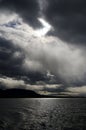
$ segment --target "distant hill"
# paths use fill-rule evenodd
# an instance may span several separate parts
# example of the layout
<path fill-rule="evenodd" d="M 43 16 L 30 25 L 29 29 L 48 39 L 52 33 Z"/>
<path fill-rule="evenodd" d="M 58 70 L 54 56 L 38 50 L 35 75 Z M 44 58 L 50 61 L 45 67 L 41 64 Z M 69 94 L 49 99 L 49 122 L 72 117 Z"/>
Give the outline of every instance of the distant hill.
<path fill-rule="evenodd" d="M 8 89 L 6 90 L 0 90 L 0 97 L 2 98 L 6 97 L 7 98 L 13 98 L 11 97 L 15 98 L 13 97 L 18 98 L 30 97 L 37 98 L 42 96 L 40 95 L 35 92 L 30 90 L 20 89 Z"/>
<path fill-rule="evenodd" d="M 10 89 L 4 90 L 0 89 L 0 98 L 84 98 L 84 96 L 78 96 L 74 97 L 76 96 L 72 96 L 64 95 L 65 96 L 59 95 L 55 96 L 51 95 L 42 95 L 38 94 L 35 92 L 31 90 L 19 89 Z"/>

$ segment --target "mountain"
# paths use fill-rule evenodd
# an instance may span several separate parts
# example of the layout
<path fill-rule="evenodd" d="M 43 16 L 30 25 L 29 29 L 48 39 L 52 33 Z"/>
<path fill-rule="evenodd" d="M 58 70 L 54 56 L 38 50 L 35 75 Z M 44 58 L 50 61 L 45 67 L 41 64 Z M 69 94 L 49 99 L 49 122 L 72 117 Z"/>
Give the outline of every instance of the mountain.
<path fill-rule="evenodd" d="M 13 98 L 11 97 L 16 98 L 20 98 L 28 97 L 32 98 L 30 97 L 37 98 L 42 96 L 40 95 L 35 92 L 30 90 L 20 89 L 8 89 L 6 90 L 0 90 L 0 97 L 2 98 L 6 98 L 4 97 L 9 98 Z"/>
<path fill-rule="evenodd" d="M 86 98 L 83 96 L 78 96 L 74 97 L 76 96 L 62 95 L 64 96 L 60 95 L 55 95 L 57 96 L 51 95 L 42 95 L 38 94 L 35 92 L 31 90 L 19 89 L 14 89 L 16 88 L 12 89 L 8 89 L 4 90 L 0 89 L 0 98 Z"/>

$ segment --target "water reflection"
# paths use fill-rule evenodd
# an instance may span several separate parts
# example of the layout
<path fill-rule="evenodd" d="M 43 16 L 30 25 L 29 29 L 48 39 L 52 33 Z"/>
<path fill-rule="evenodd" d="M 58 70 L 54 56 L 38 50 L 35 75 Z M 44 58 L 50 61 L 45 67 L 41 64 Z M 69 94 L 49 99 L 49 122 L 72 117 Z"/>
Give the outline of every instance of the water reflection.
<path fill-rule="evenodd" d="M 44 98 L 46 99 L 0 99 L 0 130 L 38 130 L 82 130 L 86 129 L 86 99 L 51 99 L 53 98 L 49 99 Z"/>

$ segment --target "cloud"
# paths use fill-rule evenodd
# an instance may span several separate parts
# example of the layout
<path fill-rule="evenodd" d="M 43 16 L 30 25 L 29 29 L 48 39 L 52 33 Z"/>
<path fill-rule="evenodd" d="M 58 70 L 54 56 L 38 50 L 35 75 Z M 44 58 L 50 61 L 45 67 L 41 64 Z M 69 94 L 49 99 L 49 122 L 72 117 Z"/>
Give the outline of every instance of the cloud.
<path fill-rule="evenodd" d="M 21 65 L 23 61 L 24 56 L 23 53 L 19 47 L 12 44 L 11 41 L 3 39 L 4 38 L 0 38 L 0 74 L 12 76 L 20 75 L 21 73 Z"/>
<path fill-rule="evenodd" d="M 0 78 L 0 85 L 2 85 L 4 89 L 9 88 L 18 88 L 20 85 L 21 87 L 24 86 L 24 81 L 20 80 L 13 79 L 8 77 L 3 77 L 5 78 Z"/>
<path fill-rule="evenodd" d="M 85 33 L 84 29 L 85 23 L 83 23 L 83 19 L 79 19 L 78 15 L 82 16 L 83 10 L 79 15 L 80 12 L 78 6 L 80 3 L 82 8 L 84 6 L 80 0 L 77 3 L 73 1 L 71 2 L 65 1 L 65 5 L 63 0 L 59 1 L 54 0 L 53 3 L 51 0 L 46 2 L 44 1 L 41 3 L 38 1 L 33 2 L 33 1 L 21 1 L 7 0 L 9 1 L 3 0 L 0 2 L 1 9 L 0 7 L 0 17 L 1 15 L 0 27 L 0 76 L 5 76 L 7 77 L 0 82 L 8 83 L 8 86 L 16 87 L 17 84 L 25 88 L 31 89 L 31 87 L 41 93 L 47 92 L 47 94 L 56 93 L 62 94 L 68 92 L 65 88 L 69 88 L 76 86 L 86 86 L 86 77 L 85 79 L 86 71 L 86 62 L 85 57 L 86 59 L 85 44 Z M 51 35 L 47 35 L 37 36 L 38 32 L 44 28 L 42 24 L 39 19 L 47 22 L 50 28 L 52 26 L 54 32 L 49 28 Z M 41 5 L 43 2 L 45 6 L 42 9 Z M 72 10 L 72 6 L 74 6 L 74 10 Z M 78 38 L 83 38 L 83 41 Z M 13 82 L 14 86 L 10 83 Z M 24 9 L 22 9 L 24 4 Z M 74 43 L 75 44 L 71 44 L 71 42 Z M 41 28 L 38 27 L 41 25 Z M 82 28 L 82 31 L 79 30 Z M 71 20 L 69 19 L 71 16 Z M 34 7 L 34 12 L 33 10 Z M 72 89 L 71 92 L 72 94 Z"/>
<path fill-rule="evenodd" d="M 68 89 L 66 90 L 72 94 L 80 95 L 84 96 L 82 95 L 86 96 L 86 86 L 79 86 L 77 87 L 72 87 L 66 88 Z"/>
<path fill-rule="evenodd" d="M 85 44 L 86 40 L 86 7 L 85 9 L 86 1 L 84 0 L 75 0 L 77 1 L 73 0 L 72 1 L 66 0 L 49 0 L 47 1 L 48 5 L 44 11 L 44 13 L 46 17 L 46 18 L 49 22 L 54 28 L 55 31 L 50 33 L 52 34 L 50 35 L 54 35 L 58 37 L 64 41 L 67 41 L 68 43 L 72 42 L 71 43 L 83 44 L 81 43 Z"/>
<path fill-rule="evenodd" d="M 13 54 L 13 58 L 15 59 L 16 56 L 17 61 L 20 65 L 22 70 L 22 72 L 27 73 L 31 72 L 36 73 L 42 73 L 42 75 L 48 74 L 47 73 L 48 69 L 49 71 L 49 72 L 57 77 L 57 82 L 60 82 L 59 78 L 60 79 L 64 80 L 64 82 L 69 83 L 75 82 L 83 79 L 84 76 L 86 71 L 85 67 L 86 63 L 85 58 L 86 53 L 85 53 L 84 49 L 73 45 L 69 45 L 65 42 L 64 42 L 59 39 L 55 37 L 50 36 L 40 37 L 36 37 L 36 30 L 35 30 L 28 25 L 23 22 L 21 18 L 19 18 L 19 20 L 21 23 L 20 25 L 14 28 L 5 26 L 3 28 L 2 26 L 0 27 L 1 33 L 0 33 L 2 38 L 6 38 L 4 39 L 7 40 L 11 41 L 11 45 L 14 46 L 19 47 L 21 51 L 17 51 Z M 14 63 L 16 63 L 17 62 L 14 60 L 15 61 Z M 8 60 L 11 61 L 11 60 L 12 59 Z M 19 60 L 20 58 L 20 62 Z M 18 19 L 17 20 L 18 22 Z M 12 64 L 11 65 L 12 67 Z"/>
<path fill-rule="evenodd" d="M 18 88 L 22 89 L 23 87 L 23 89 L 32 90 L 38 92 L 39 94 L 50 95 L 65 95 L 78 96 L 83 95 L 81 96 L 86 96 L 86 86 L 81 86 L 77 88 L 78 87 L 69 87 L 65 89 L 62 84 L 55 84 L 49 85 L 51 84 L 47 84 L 44 82 L 39 82 L 34 85 L 28 84 L 26 84 L 24 80 L 18 80 L 14 78 L 4 77 L 0 77 L 0 85 L 2 89 L 7 89 L 8 87 L 8 89 L 12 88 L 10 89 L 14 88 Z"/>
<path fill-rule="evenodd" d="M 18 14 L 22 17 L 24 21 L 28 23 L 32 26 L 36 28 L 41 26 L 41 25 L 37 18 L 39 17 L 39 12 L 40 10 L 39 5 L 37 0 L 33 1 L 35 0 L 3 0 L 1 1 L 0 2 L 0 10 L 3 11 L 7 12 L 8 11 L 12 16 L 13 11 L 14 12 Z"/>
<path fill-rule="evenodd" d="M 11 78 L 4 76 L 5 77 L 0 77 L 0 86 L 2 86 L 2 89 L 7 89 L 8 87 L 8 89 L 12 88 L 10 89 L 15 88 L 20 88 L 21 90 L 21 88 L 25 89 L 29 90 L 27 89 L 36 91 L 40 90 L 40 92 L 43 88 L 43 86 L 39 85 L 39 87 L 36 85 L 32 85 L 28 83 L 27 85 L 24 80 L 20 79 L 22 80 L 19 80 L 15 78 Z"/>
<path fill-rule="evenodd" d="M 60 89 L 61 85 L 59 84 L 55 84 L 51 85 L 43 83 L 41 84 L 40 82 L 38 85 L 38 83 L 34 85 L 28 84 L 30 83 L 26 84 L 24 80 L 18 80 L 13 78 L 5 77 L 0 77 L 0 85 L 2 89 L 8 89 L 6 88 L 10 89 L 14 88 L 18 88 L 22 89 L 23 87 L 23 89 L 32 90 L 37 92 L 41 94 L 43 93 L 47 95 L 49 93 L 51 93 L 56 92 L 54 91 Z"/>
<path fill-rule="evenodd" d="M 12 13 L 12 15 L 8 12 L 6 12 L 0 11 L 0 17 L 1 21 L 0 19 L 0 25 L 5 25 L 3 24 L 10 22 L 8 21 L 12 21 L 16 18 L 17 20 L 18 15 L 16 13 Z"/>

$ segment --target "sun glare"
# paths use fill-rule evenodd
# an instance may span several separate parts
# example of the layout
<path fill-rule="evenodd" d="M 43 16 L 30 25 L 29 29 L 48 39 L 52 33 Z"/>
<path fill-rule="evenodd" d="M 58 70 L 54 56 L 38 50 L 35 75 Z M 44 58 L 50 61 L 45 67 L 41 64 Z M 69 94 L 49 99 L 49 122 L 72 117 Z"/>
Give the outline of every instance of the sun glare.
<path fill-rule="evenodd" d="M 38 18 L 38 19 L 42 25 L 43 27 L 43 28 L 36 30 L 36 36 L 39 37 L 45 36 L 48 32 L 49 30 L 50 32 L 51 26 L 51 25 L 43 19 L 42 18 Z"/>

